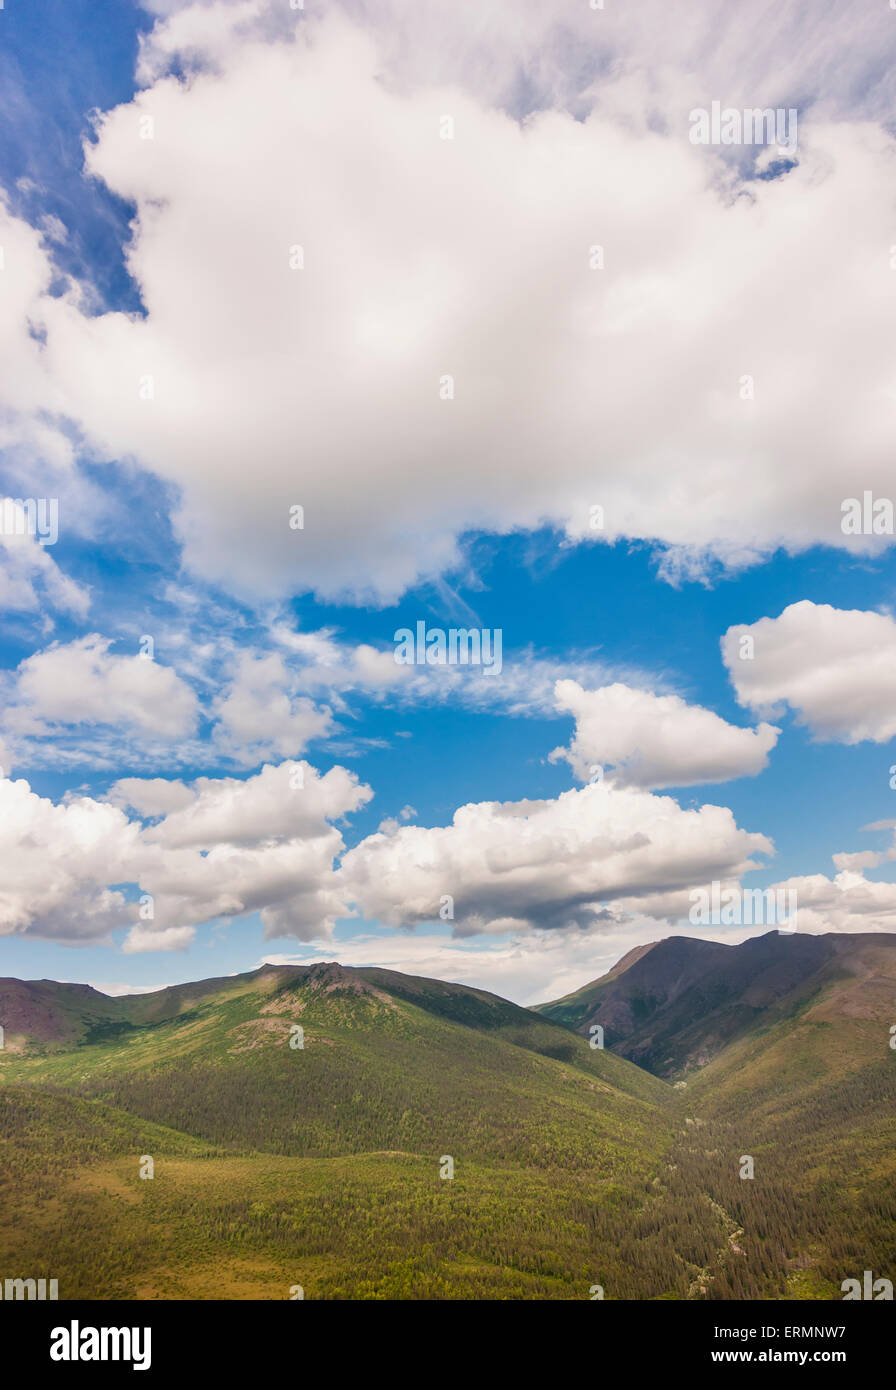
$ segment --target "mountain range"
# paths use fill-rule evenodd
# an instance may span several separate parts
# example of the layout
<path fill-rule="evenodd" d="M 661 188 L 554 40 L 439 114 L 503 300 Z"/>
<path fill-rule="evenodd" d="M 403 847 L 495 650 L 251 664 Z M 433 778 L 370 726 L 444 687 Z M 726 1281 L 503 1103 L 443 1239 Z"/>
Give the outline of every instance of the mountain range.
<path fill-rule="evenodd" d="M 244 974 L 111 999 L 86 985 L 0 979 L 0 1274 L 57 1277 L 62 1298 L 270 1298 L 296 1296 L 332 1298 L 839 1298 L 839 1283 L 868 1269 L 892 1279 L 895 1265 L 892 1137 L 896 1065 L 889 1027 L 896 1022 L 896 936 L 810 936 L 772 932 L 736 946 L 676 937 L 635 949 L 605 975 L 564 998 L 528 1010 L 482 990 L 373 968 L 268 965 Z"/>
<path fill-rule="evenodd" d="M 732 946 L 693 938 L 671 937 L 630 951 L 608 974 L 559 1000 L 537 1006 L 542 1015 L 587 1035 L 594 1025 L 602 1026 L 607 1047 L 661 1077 L 674 1078 L 706 1065 L 732 1045 L 774 1025 L 799 1018 L 802 1026 L 842 1016 L 855 1020 L 875 1018 L 896 1002 L 896 935 L 867 934 L 810 936 L 773 931 Z"/>

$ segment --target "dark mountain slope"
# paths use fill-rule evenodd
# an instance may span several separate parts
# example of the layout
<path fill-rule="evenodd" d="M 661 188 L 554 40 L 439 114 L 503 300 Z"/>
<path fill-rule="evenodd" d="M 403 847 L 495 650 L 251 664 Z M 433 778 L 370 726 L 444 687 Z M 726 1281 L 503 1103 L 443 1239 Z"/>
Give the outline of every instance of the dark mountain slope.
<path fill-rule="evenodd" d="M 773 931 L 734 946 L 682 937 L 668 938 L 626 958 L 608 974 L 567 998 L 539 1006 L 538 1011 L 587 1035 L 593 1023 L 604 1026 L 606 1046 L 658 1075 L 671 1078 L 706 1064 L 736 1040 L 794 1016 L 817 992 L 827 990 L 841 975 L 854 982 L 842 1006 L 861 1009 L 862 982 L 880 969 L 880 962 L 896 961 L 896 936 L 878 934 L 810 936 Z"/>

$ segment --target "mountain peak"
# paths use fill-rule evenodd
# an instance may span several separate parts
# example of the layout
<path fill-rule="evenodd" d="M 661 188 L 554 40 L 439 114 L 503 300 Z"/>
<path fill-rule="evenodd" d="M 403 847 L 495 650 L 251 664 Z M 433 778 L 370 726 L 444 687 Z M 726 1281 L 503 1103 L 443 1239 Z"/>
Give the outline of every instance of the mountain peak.
<path fill-rule="evenodd" d="M 609 973 L 569 996 L 538 1007 L 540 1012 L 585 1034 L 596 1024 L 603 1027 L 607 1046 L 657 1074 L 669 1078 L 694 1065 L 703 1065 L 739 1037 L 801 1008 L 806 1001 L 847 974 L 858 982 L 865 978 L 883 953 L 887 961 L 896 964 L 896 936 L 889 934 L 825 934 L 787 933 L 774 929 L 732 945 L 693 937 L 673 936 L 626 954 Z"/>

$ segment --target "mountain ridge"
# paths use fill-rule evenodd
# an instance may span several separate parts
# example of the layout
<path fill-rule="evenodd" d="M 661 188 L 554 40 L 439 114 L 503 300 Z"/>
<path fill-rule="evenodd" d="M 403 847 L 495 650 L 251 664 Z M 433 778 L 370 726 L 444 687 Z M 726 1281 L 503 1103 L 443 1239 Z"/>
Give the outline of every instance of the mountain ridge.
<path fill-rule="evenodd" d="M 671 1079 L 708 1064 L 730 1044 L 801 1009 L 814 992 L 832 987 L 839 970 L 856 979 L 855 993 L 861 992 L 863 971 L 896 968 L 896 935 L 887 933 L 826 934 L 784 933 L 775 930 L 731 944 L 674 935 L 627 954 L 609 972 L 569 995 L 534 1007 L 536 1011 L 587 1036 L 594 1024 L 603 1027 L 605 1045 L 657 1075 Z"/>
<path fill-rule="evenodd" d="M 0 980 L 0 1023 L 23 1028 L 0 1053 L 0 1264 L 53 1268 L 65 1298 L 283 1298 L 297 1281 L 311 1298 L 586 1298 L 597 1283 L 609 1298 L 832 1298 L 855 1271 L 896 1269 L 892 1118 L 896 1096 L 896 1054 L 888 1046 L 896 984 L 893 937 L 794 943 L 759 939 L 748 948 L 678 938 L 635 948 L 595 983 L 565 998 L 579 1014 L 579 1030 L 479 989 L 373 967 L 262 965 L 255 970 L 123 997 L 60 982 Z M 650 1046 L 678 1088 L 617 1052 L 586 1041 L 589 1009 L 608 1007 Z M 720 962 L 745 960 L 721 998 L 711 976 Z M 713 1042 L 710 1058 L 694 1057 L 693 1030 Z M 742 1182 L 742 1155 L 755 1160 L 756 1182 Z M 155 1182 L 142 1182 L 145 1159 L 153 1160 Z"/>

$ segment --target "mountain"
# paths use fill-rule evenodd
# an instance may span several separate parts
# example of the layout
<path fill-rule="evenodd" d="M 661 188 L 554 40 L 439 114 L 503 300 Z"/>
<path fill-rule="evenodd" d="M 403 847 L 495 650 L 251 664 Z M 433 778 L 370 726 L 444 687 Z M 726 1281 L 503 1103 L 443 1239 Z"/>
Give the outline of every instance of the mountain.
<path fill-rule="evenodd" d="M 736 1041 L 801 1015 L 817 996 L 829 1001 L 818 1016 L 830 1019 L 837 1011 L 856 1020 L 892 999 L 896 981 L 896 936 L 878 934 L 810 936 L 773 931 L 734 946 L 675 936 L 631 952 L 606 975 L 564 998 L 537 1007 L 541 1014 L 587 1035 L 594 1024 L 603 1026 L 605 1046 L 664 1078 L 676 1078 L 705 1065 Z"/>
<path fill-rule="evenodd" d="M 0 1016 L 7 1038 L 0 1055 L 0 1270 L 59 1278 L 61 1298 L 287 1298 L 298 1284 L 310 1299 L 590 1298 L 596 1284 L 608 1299 L 838 1298 L 843 1279 L 896 1272 L 896 1160 L 891 1143 L 896 1097 L 896 1053 L 889 1045 L 896 1004 L 896 940 L 882 935 L 805 937 L 770 934 L 736 946 L 678 938 L 634 949 L 603 978 L 535 1012 L 487 992 L 381 969 L 350 969 L 332 962 L 275 967 L 113 1000 L 83 985 L 0 980 Z M 586 1036 L 595 1020 L 606 1029 L 605 1048 L 591 1047 Z"/>
<path fill-rule="evenodd" d="M 457 1025 L 499 1043 L 583 1068 L 631 1095 L 654 1099 L 663 1089 L 637 1069 L 595 1052 L 562 1026 L 486 991 L 376 968 L 348 968 L 333 961 L 303 966 L 264 966 L 253 972 L 170 987 L 144 994 L 111 998 L 88 986 L 55 982 L 0 979 L 0 1016 L 5 1022 L 5 1048 L 0 1065 L 22 1061 L 21 1074 L 39 1078 L 66 1074 L 65 1053 L 74 1072 L 81 1068 L 85 1049 L 100 1044 L 121 1044 L 104 1056 L 103 1072 L 136 1073 L 146 1067 L 156 1068 L 162 1056 L 193 1062 L 201 1055 L 230 1056 L 271 1044 L 288 1043 L 292 1026 L 300 1022 L 306 1034 L 301 1051 L 314 1051 L 336 1031 L 375 1049 L 385 1037 L 397 1048 L 401 1039 L 420 1029 L 431 1044 L 439 1041 L 443 1026 Z M 467 1054 L 473 1044 L 470 1034 L 460 1034 Z"/>
<path fill-rule="evenodd" d="M 597 1023 L 605 1029 L 605 1046 L 676 1084 L 685 1121 L 668 1157 L 731 1221 L 738 1257 L 709 1270 L 697 1286 L 715 1297 L 756 1297 L 756 1288 L 775 1289 L 777 1296 L 834 1297 L 843 1278 L 873 1267 L 896 1283 L 896 1166 L 892 1145 L 896 1097 L 896 1054 L 890 1045 L 896 1014 L 896 936 L 883 934 L 800 936 L 771 932 L 736 946 L 676 937 L 634 950 L 605 976 L 538 1011 L 585 1034 Z"/>
<path fill-rule="evenodd" d="M 511 1131 L 519 1144 L 542 1150 L 561 1079 L 583 1121 L 599 1097 L 606 1131 L 636 1121 L 639 1107 L 663 1094 L 663 1085 L 615 1055 L 597 1052 L 561 1026 L 487 992 L 377 969 L 355 969 L 324 962 L 305 967 L 264 966 L 258 971 L 112 1000 L 84 986 L 0 980 L 0 1017 L 9 1018 L 2 1076 L 33 1084 L 63 1085 L 216 1143 L 234 1140 L 282 1153 L 337 1152 L 379 1147 L 438 1147 L 444 1123 L 435 1098 L 448 1094 L 456 1142 L 475 1139 L 480 1152 L 499 1151 Z M 301 1047 L 289 1046 L 297 1024 L 302 1029 Z M 301 1125 L 296 1125 L 299 1076 L 301 1080 Z M 478 1117 L 487 1101 L 489 1120 L 480 1125 Z"/>
<path fill-rule="evenodd" d="M 649 1183 L 673 1132 L 669 1087 L 620 1057 L 596 1050 L 565 1028 L 484 991 L 379 969 L 351 969 L 324 962 L 304 967 L 275 967 L 114 1000 L 82 986 L 48 982 L 0 981 L 0 1010 L 8 1044 L 0 1054 L 0 1261 L 51 1268 L 64 1297 L 283 1297 L 298 1282 L 314 1297 L 583 1297 L 601 1279 L 626 1297 L 688 1289 L 684 1268 L 663 1269 L 664 1218 Z M 655 1247 L 656 1274 L 638 1273 L 630 1256 L 634 1228 L 643 1248 Z M 703 1244 L 718 1244 L 718 1221 L 708 1214 L 701 1227 Z M 141 1155 L 154 1159 L 153 1180 L 140 1178 Z M 454 1162 L 454 1178 L 441 1177 L 446 1157 Z"/>

